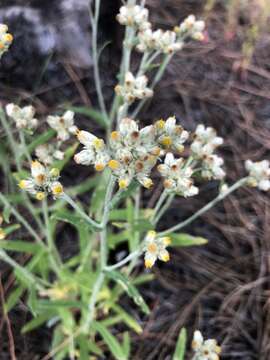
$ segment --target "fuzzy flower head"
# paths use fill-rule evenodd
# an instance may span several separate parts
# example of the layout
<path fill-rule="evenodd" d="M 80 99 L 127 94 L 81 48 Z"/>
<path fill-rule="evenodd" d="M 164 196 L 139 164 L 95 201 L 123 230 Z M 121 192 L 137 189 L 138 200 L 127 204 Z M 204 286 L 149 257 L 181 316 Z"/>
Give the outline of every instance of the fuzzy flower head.
<path fill-rule="evenodd" d="M 68 110 L 61 116 L 48 116 L 47 121 L 50 127 L 56 131 L 57 133 L 57 137 L 59 141 L 65 141 L 69 139 L 70 138 L 70 134 L 75 135 L 78 130 L 76 126 L 74 124 L 74 112 Z"/>
<path fill-rule="evenodd" d="M 214 179 L 220 180 L 224 178 L 226 174 L 222 167 L 224 162 L 222 158 L 214 154 L 215 150 L 221 145 L 223 144 L 223 139 L 217 136 L 216 131 L 210 127 L 206 127 L 201 124 L 196 127 L 193 141 L 191 144 L 191 148 L 192 156 L 196 159 L 202 161 L 201 165 L 202 169 L 201 173 L 202 177 L 209 179 L 213 178 Z"/>
<path fill-rule="evenodd" d="M 77 137 L 80 143 L 84 145 L 83 150 L 75 155 L 74 159 L 76 163 L 84 165 L 90 165 L 90 164 L 94 165 L 97 171 L 102 171 L 106 166 L 109 160 L 109 157 L 104 141 L 89 132 L 85 131 L 77 131 Z"/>
<path fill-rule="evenodd" d="M 3 218 L 0 214 L 0 240 L 3 240 L 6 236 L 6 234 L 3 228 L 2 227 L 3 222 Z"/>
<path fill-rule="evenodd" d="M 198 188 L 193 185 L 192 174 L 193 176 L 193 169 L 185 164 L 184 158 L 176 159 L 172 153 L 168 153 L 165 158 L 164 163 L 158 166 L 158 169 L 164 179 L 163 185 L 169 192 L 176 193 L 185 197 L 193 196 L 198 194 Z"/>
<path fill-rule="evenodd" d="M 124 83 L 123 85 L 118 85 L 115 87 L 115 91 L 117 95 L 122 97 L 125 103 L 131 104 L 132 103 L 137 99 L 142 99 L 150 97 L 154 96 L 153 95 L 153 91 L 149 88 L 147 87 L 148 81 L 147 77 L 144 75 L 136 77 L 130 72 L 127 72 L 125 76 Z"/>
<path fill-rule="evenodd" d="M 8 26 L 4 24 L 0 24 L 0 59 L 4 53 L 8 50 L 13 40 L 13 36 L 9 33 L 8 32 Z"/>
<path fill-rule="evenodd" d="M 184 150 L 184 146 L 183 145 L 189 137 L 189 133 L 185 130 L 181 126 L 176 124 L 176 119 L 173 115 L 173 117 L 170 117 L 165 121 L 161 119 L 155 123 L 155 127 L 158 134 L 158 141 L 162 147 L 166 149 L 166 150 L 170 149 L 179 153 L 180 153 Z"/>
<path fill-rule="evenodd" d="M 268 160 L 264 160 L 259 162 L 252 162 L 251 160 L 247 160 L 245 164 L 246 168 L 249 173 L 249 176 L 248 183 L 250 186 L 257 187 L 261 190 L 266 191 L 270 190 L 270 165 Z"/>
<path fill-rule="evenodd" d="M 63 188 L 62 184 L 58 181 L 59 177 L 59 169 L 53 168 L 50 170 L 38 161 L 36 160 L 31 163 L 31 177 L 25 180 L 21 180 L 19 183 L 19 187 L 24 190 L 35 196 L 37 200 L 43 200 L 48 194 L 52 194 L 55 199 L 63 195 Z"/>
<path fill-rule="evenodd" d="M 138 39 L 137 50 L 141 52 L 150 51 L 155 50 L 165 54 L 171 54 L 182 49 L 183 45 L 183 42 L 177 38 L 177 34 L 173 31 L 164 31 L 160 29 L 154 31 L 150 28 L 145 30 L 140 31 L 138 35 Z"/>
<path fill-rule="evenodd" d="M 148 268 L 152 268 L 156 261 L 158 259 L 165 262 L 169 261 L 170 257 L 169 253 L 166 249 L 169 244 L 170 246 L 171 240 L 169 237 L 158 237 L 158 235 L 155 231 L 151 230 L 147 234 L 144 240 L 144 247 L 145 257 L 144 255 L 145 263 L 145 267 Z"/>
<path fill-rule="evenodd" d="M 38 146 L 37 146 L 35 150 L 35 154 L 38 160 L 42 163 L 46 165 L 50 165 L 56 160 L 63 160 L 64 158 L 64 152 L 63 152 L 58 149 L 52 144 L 43 144 Z"/>
<path fill-rule="evenodd" d="M 120 8 L 119 13 L 116 18 L 118 22 L 122 25 L 139 28 L 143 28 L 144 29 L 150 27 L 151 25 L 148 21 L 149 12 L 148 9 L 147 9 L 142 6 L 138 5 L 125 5 Z"/>
<path fill-rule="evenodd" d="M 187 36 L 192 38 L 193 39 L 198 41 L 202 41 L 204 38 L 203 32 L 205 28 L 205 22 L 200 20 L 196 20 L 195 16 L 194 15 L 190 15 L 179 25 L 180 26 L 175 28 L 176 33 L 178 33 L 180 37 L 183 36 L 187 37 Z"/>
<path fill-rule="evenodd" d="M 34 118 L 35 112 L 35 110 L 33 106 L 28 106 L 22 107 L 22 108 L 12 103 L 6 105 L 6 112 L 9 117 L 13 119 L 18 129 L 24 129 L 29 131 L 33 131 L 37 127 L 38 123 L 38 119 Z"/>
<path fill-rule="evenodd" d="M 150 178 L 150 174 L 152 169 L 156 164 L 160 150 L 157 142 L 155 138 L 155 128 L 151 125 L 143 128 L 139 130 L 137 123 L 133 120 L 129 118 L 123 118 L 119 124 L 119 131 L 113 131 L 111 134 L 110 147 L 111 155 L 111 159 L 108 164 L 114 175 L 118 178 L 119 188 L 126 188 L 134 178 L 135 179 L 146 188 L 150 188 L 154 184 Z"/>
<path fill-rule="evenodd" d="M 219 356 L 221 352 L 221 347 L 217 345 L 217 341 L 213 339 L 204 340 L 204 339 L 200 331 L 196 330 L 194 333 L 192 344 L 192 348 L 195 353 L 193 359 L 196 360 L 219 360 Z"/>

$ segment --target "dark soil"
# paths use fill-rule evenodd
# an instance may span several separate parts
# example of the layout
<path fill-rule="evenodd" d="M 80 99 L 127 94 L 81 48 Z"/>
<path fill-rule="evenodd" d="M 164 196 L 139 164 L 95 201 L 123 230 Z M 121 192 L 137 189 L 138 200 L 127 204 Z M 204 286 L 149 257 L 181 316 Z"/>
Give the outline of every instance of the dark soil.
<path fill-rule="evenodd" d="M 268 360 L 270 356 L 269 296 L 270 292 L 270 268 L 269 247 L 270 206 L 269 196 L 255 190 L 242 189 L 183 231 L 209 238 L 208 246 L 176 249 L 172 253 L 172 260 L 166 264 L 159 264 L 154 270 L 157 279 L 142 289 L 144 296 L 152 309 L 151 317 L 143 319 L 144 327 L 143 335 L 133 335 L 132 360 L 163 360 L 171 358 L 180 328 L 186 325 L 190 339 L 195 328 L 200 328 L 206 337 L 215 337 L 223 347 L 222 359 L 235 360 Z M 198 122 L 213 126 L 226 141 L 222 150 L 230 183 L 245 174 L 243 164 L 246 159 L 258 160 L 269 157 L 270 143 L 270 34 L 264 32 L 257 40 L 252 59 L 247 66 L 242 67 L 243 61 L 241 50 L 248 24 L 242 17 L 236 20 L 236 27 L 227 34 L 225 8 L 218 4 L 208 16 L 207 25 L 209 41 L 199 45 L 193 43 L 175 57 L 158 89 L 153 100 L 140 117 L 145 123 L 174 114 L 188 130 L 194 129 Z M 10 24 L 11 30 L 20 41 L 16 42 L 3 60 L 3 65 L 0 70 L 0 94 L 2 102 L 18 99 L 33 102 L 41 115 L 51 112 L 65 102 L 81 105 L 96 106 L 96 101 L 91 72 L 91 57 L 86 57 L 89 26 L 86 18 L 78 24 L 78 13 L 82 9 L 77 9 L 72 13 L 77 30 L 84 40 L 73 48 L 66 39 L 64 48 L 58 42 L 46 52 L 40 48 L 38 39 L 29 44 L 29 37 L 38 25 L 32 24 L 29 29 L 25 20 L 12 20 Z M 49 350 L 50 332 L 46 327 L 27 335 L 20 335 L 20 329 L 30 317 L 23 301 L 9 315 L 10 330 L 5 318 L 0 319 L 0 360 L 10 359 L 10 338 L 13 334 L 17 359 L 22 360 L 41 359 Z M 101 24 L 101 41 L 112 40 L 117 47 L 110 45 L 104 51 L 102 63 L 103 84 L 109 101 L 115 81 L 115 75 L 119 62 L 119 52 L 122 32 L 114 21 L 118 5 L 118 1 L 103 1 L 104 6 Z M 158 26 L 168 26 L 176 23 L 190 13 L 203 16 L 204 1 L 186 0 L 164 0 L 147 0 L 147 5 L 152 9 L 152 18 Z M 177 199 L 161 224 L 160 228 L 176 223 L 199 208 L 216 194 L 217 186 L 214 182 L 202 187 L 200 198 L 191 200 Z M 26 5 L 40 10 L 39 19 L 43 27 L 57 25 L 55 32 L 59 34 L 63 29 L 58 20 L 53 17 L 54 7 L 59 10 L 60 2 L 51 2 L 47 13 L 47 2 L 29 1 Z M 9 268 L 1 263 L 2 294 L 6 297 L 13 285 L 13 278 Z M 82 52 L 79 66 L 71 55 L 73 50 Z M 96 126 L 81 118 L 81 126 L 93 130 Z M 0 14 L 7 14 L 10 2 L 5 3 Z M 134 309 L 124 298 L 123 303 L 131 313 Z M 73 168 L 73 164 L 62 181 L 66 182 Z M 16 1 L 19 5 L 25 8 L 25 1 Z M 145 193 L 145 204 L 152 199 Z M 87 175 L 82 169 L 81 178 Z M 27 259 L 17 258 L 21 263 Z M 68 249 L 62 248 L 64 254 Z"/>

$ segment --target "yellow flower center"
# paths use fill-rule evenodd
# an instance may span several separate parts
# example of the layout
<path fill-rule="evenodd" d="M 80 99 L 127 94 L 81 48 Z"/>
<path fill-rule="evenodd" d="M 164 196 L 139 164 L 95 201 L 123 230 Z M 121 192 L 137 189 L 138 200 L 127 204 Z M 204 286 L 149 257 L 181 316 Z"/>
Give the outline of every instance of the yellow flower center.
<path fill-rule="evenodd" d="M 52 191 L 53 195 L 59 196 L 60 195 L 63 193 L 63 186 L 60 184 L 56 184 L 58 185 L 54 185 L 52 188 Z"/>
<path fill-rule="evenodd" d="M 18 185 L 21 189 L 25 189 L 26 188 L 26 184 L 27 184 L 26 180 L 21 180 Z"/>
<path fill-rule="evenodd" d="M 145 267 L 148 268 L 152 268 L 154 264 L 154 262 L 148 259 L 146 259 L 145 262 Z"/>
<path fill-rule="evenodd" d="M 98 138 L 94 140 L 93 143 L 94 146 L 96 150 L 99 150 L 103 148 L 104 144 L 103 140 Z"/>
<path fill-rule="evenodd" d="M 159 119 L 161 120 L 158 120 L 155 124 L 157 128 L 161 130 L 164 129 L 165 125 L 165 121 L 163 119 Z"/>
<path fill-rule="evenodd" d="M 167 136 L 163 137 L 161 141 L 162 145 L 165 145 L 163 146 L 167 147 L 171 146 L 172 142 L 172 141 L 171 137 Z"/>
<path fill-rule="evenodd" d="M 166 247 L 167 246 L 171 244 L 171 238 L 169 237 L 164 237 L 163 239 L 162 237 L 163 243 Z"/>
<path fill-rule="evenodd" d="M 165 253 L 161 256 L 161 260 L 165 262 L 169 261 L 170 260 L 170 256 L 168 252 Z"/>
<path fill-rule="evenodd" d="M 113 159 L 109 161 L 108 165 L 112 170 L 116 170 L 120 167 L 120 163 L 116 160 Z"/>
<path fill-rule="evenodd" d="M 3 37 L 4 41 L 11 43 L 13 40 L 13 36 L 9 33 L 5 34 Z"/>
<path fill-rule="evenodd" d="M 56 177 L 58 177 L 60 173 L 59 169 L 55 168 L 52 168 L 50 171 L 51 176 Z"/>
<path fill-rule="evenodd" d="M 45 197 L 45 193 L 43 192 L 38 192 L 36 195 L 36 199 L 40 201 L 42 201 Z"/>
<path fill-rule="evenodd" d="M 128 188 L 127 187 L 128 185 L 128 181 L 125 179 L 120 179 L 118 183 L 119 184 L 119 188 L 122 189 Z"/>
<path fill-rule="evenodd" d="M 115 131 L 111 132 L 111 139 L 115 141 L 119 139 L 119 135 L 120 136 L 118 131 Z"/>
<path fill-rule="evenodd" d="M 98 163 L 94 165 L 96 166 L 95 167 L 96 171 L 100 171 L 104 170 L 105 167 L 104 164 Z"/>
<path fill-rule="evenodd" d="M 6 235 L 3 229 L 0 228 L 0 240 L 3 240 L 4 239 Z"/>
<path fill-rule="evenodd" d="M 149 245 L 148 243 L 147 250 L 147 251 L 151 253 L 151 254 L 155 254 L 157 251 L 157 245 L 154 243 L 150 243 Z"/>
<path fill-rule="evenodd" d="M 0 43 L 0 51 L 2 48 L 3 50 L 5 46 L 1 41 Z"/>
<path fill-rule="evenodd" d="M 144 187 L 148 189 L 152 187 L 153 185 L 153 181 L 149 178 L 150 179 L 146 179 L 143 184 Z"/>

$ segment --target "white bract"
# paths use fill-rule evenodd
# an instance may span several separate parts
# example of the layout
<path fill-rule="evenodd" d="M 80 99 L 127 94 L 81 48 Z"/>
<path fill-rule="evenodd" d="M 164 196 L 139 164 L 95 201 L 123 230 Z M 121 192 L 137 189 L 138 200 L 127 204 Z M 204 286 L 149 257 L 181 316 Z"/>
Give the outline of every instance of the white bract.
<path fill-rule="evenodd" d="M 143 52 L 152 50 L 156 50 L 162 53 L 166 54 L 170 54 L 175 52 L 181 50 L 183 46 L 183 42 L 177 38 L 177 34 L 173 31 L 164 31 L 160 29 L 153 31 L 151 29 L 147 29 L 143 31 L 139 31 L 138 38 L 137 50 Z"/>
<path fill-rule="evenodd" d="M 75 135 L 78 130 L 76 126 L 74 124 L 74 112 L 68 110 L 61 116 L 55 115 L 57 116 L 48 116 L 47 121 L 50 127 L 56 131 L 58 140 L 62 141 L 66 141 L 70 138 L 70 134 Z"/>
<path fill-rule="evenodd" d="M 31 177 L 25 180 L 21 180 L 19 183 L 19 187 L 24 190 L 35 196 L 37 200 L 43 200 L 48 194 L 52 194 L 56 198 L 63 194 L 63 187 L 59 181 L 58 182 L 59 176 L 59 170 L 55 168 L 49 169 L 39 162 L 40 161 L 34 160 L 31 165 Z"/>
<path fill-rule="evenodd" d="M 164 164 L 159 165 L 158 169 L 164 179 L 164 187 L 170 192 L 174 192 L 185 197 L 189 197 L 192 196 L 197 195 L 199 191 L 198 188 L 193 185 L 192 174 L 193 176 L 193 170 L 190 166 L 186 166 L 185 162 L 183 158 L 175 159 L 173 153 L 168 153 L 165 158 Z"/>
<path fill-rule="evenodd" d="M 0 59 L 4 53 L 8 50 L 13 40 L 13 36 L 9 33 L 8 32 L 8 26 L 4 24 L 0 24 Z"/>
<path fill-rule="evenodd" d="M 50 165 L 56 160 L 63 160 L 64 158 L 64 152 L 63 152 L 60 150 L 55 148 L 55 146 L 51 144 L 44 144 L 37 146 L 37 148 L 35 150 L 35 154 L 39 161 L 44 164 L 46 165 Z"/>
<path fill-rule="evenodd" d="M 136 77 L 130 72 L 125 73 L 124 85 L 118 85 L 115 87 L 115 91 L 117 95 L 122 97 L 125 103 L 131 104 L 132 103 L 137 99 L 142 99 L 150 97 L 154 96 L 153 95 L 153 91 L 149 88 L 147 87 L 148 81 L 147 77 L 144 75 Z"/>
<path fill-rule="evenodd" d="M 93 164 L 97 171 L 102 171 L 108 163 L 109 159 L 104 142 L 103 140 L 90 133 L 86 131 L 78 131 L 77 136 L 80 143 L 84 145 L 84 149 L 73 157 L 76 163 L 84 165 L 88 165 Z"/>
<path fill-rule="evenodd" d="M 257 162 L 252 162 L 251 160 L 247 160 L 245 164 L 246 168 L 249 173 L 248 185 L 252 186 L 257 187 L 261 190 L 266 191 L 270 190 L 270 169 L 269 165 L 270 165 L 268 160 L 265 160 Z"/>
<path fill-rule="evenodd" d="M 189 137 L 189 133 L 185 130 L 181 126 L 176 124 L 176 118 L 174 117 L 169 117 L 166 121 L 162 120 L 159 120 L 155 125 L 159 134 L 158 142 L 162 145 L 167 149 L 171 149 L 180 153 L 184 150 L 184 146 L 183 145 Z"/>
<path fill-rule="evenodd" d="M 180 25 L 176 30 L 181 36 L 189 36 L 195 40 L 202 41 L 204 38 L 203 32 L 205 28 L 205 24 L 204 21 L 198 20 L 197 21 L 194 15 L 189 15 Z"/>
<path fill-rule="evenodd" d="M 134 27 L 145 28 L 151 26 L 149 22 L 148 21 L 149 11 L 145 8 L 143 6 L 137 5 L 125 5 L 120 8 L 119 13 L 116 18 L 118 22 L 122 25 Z"/>
<path fill-rule="evenodd" d="M 158 237 L 158 235 L 155 231 L 151 230 L 147 234 L 144 240 L 144 246 L 143 250 L 145 253 L 144 260 L 145 258 L 145 267 L 148 268 L 152 268 L 155 263 L 157 259 L 158 259 L 165 262 L 169 261 L 170 257 L 169 253 L 166 249 L 168 245 L 170 245 L 171 241 L 170 237 Z"/>
<path fill-rule="evenodd" d="M 35 111 L 34 107 L 30 105 L 31 106 L 20 107 L 12 103 L 6 105 L 6 112 L 9 117 L 13 119 L 18 129 L 34 130 L 37 126 L 38 125 L 38 121 L 35 117 L 34 119 Z"/>
<path fill-rule="evenodd" d="M 192 344 L 192 348 L 195 354 L 194 355 L 192 359 L 193 360 L 219 360 L 219 356 L 221 352 L 221 347 L 217 345 L 217 341 L 214 339 L 210 339 L 206 340 L 205 341 L 200 331 L 196 330 L 194 333 Z"/>

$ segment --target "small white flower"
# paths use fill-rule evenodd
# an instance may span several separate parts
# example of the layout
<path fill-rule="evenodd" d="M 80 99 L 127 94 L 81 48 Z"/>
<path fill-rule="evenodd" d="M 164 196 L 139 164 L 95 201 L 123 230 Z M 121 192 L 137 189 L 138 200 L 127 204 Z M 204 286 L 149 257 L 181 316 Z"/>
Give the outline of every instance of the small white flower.
<path fill-rule="evenodd" d="M 181 35 L 189 36 L 195 40 L 202 41 L 204 38 L 203 32 L 205 28 L 205 22 L 200 20 L 196 20 L 195 16 L 193 15 L 189 15 L 180 25 L 177 32 Z"/>
<path fill-rule="evenodd" d="M 33 106 L 28 106 L 22 107 L 22 108 L 12 103 L 6 105 L 6 112 L 9 117 L 13 119 L 18 129 L 34 130 L 37 126 L 38 122 L 36 118 L 34 118 L 35 112 L 35 110 Z"/>
<path fill-rule="evenodd" d="M 198 125 L 195 131 L 195 138 L 191 145 L 191 149 L 196 158 L 197 157 L 201 158 L 205 156 L 211 155 L 216 149 L 218 147 L 223 144 L 223 140 L 222 138 L 217 136 L 216 132 L 213 128 L 209 127 L 205 127 L 205 126 L 201 124 L 199 125 Z"/>
<path fill-rule="evenodd" d="M 194 355 L 193 360 L 219 360 L 219 356 L 221 352 L 221 347 L 217 345 L 217 341 L 213 339 L 204 340 L 204 339 L 200 331 L 196 330 L 194 333 L 192 344 L 192 348 L 194 352 Z"/>
<path fill-rule="evenodd" d="M 39 161 L 46 165 L 51 165 L 54 161 L 55 160 L 63 160 L 64 156 L 64 152 L 63 152 L 58 149 L 57 151 L 55 148 L 56 147 L 51 144 L 44 144 L 37 146 L 37 148 L 35 150 L 35 154 Z"/>
<path fill-rule="evenodd" d="M 56 131 L 58 140 L 62 141 L 66 141 L 70 138 L 70 134 L 76 134 L 77 130 L 78 130 L 76 126 L 74 124 L 74 112 L 70 111 L 66 111 L 62 116 L 48 116 L 47 121 L 50 127 Z"/>
<path fill-rule="evenodd" d="M 175 159 L 173 153 L 168 153 L 165 158 L 164 163 L 158 166 L 158 170 L 165 179 L 164 182 L 164 187 L 170 192 L 174 192 L 185 197 L 193 196 L 198 194 L 198 188 L 193 185 L 192 175 L 193 173 L 192 167 L 186 166 L 183 158 Z"/>
<path fill-rule="evenodd" d="M 147 268 L 151 268 L 155 263 L 157 259 L 158 259 L 165 262 L 169 261 L 170 257 L 170 256 L 166 248 L 171 242 L 171 239 L 168 237 L 158 237 L 158 235 L 155 231 L 151 230 L 147 234 L 144 240 L 144 249 L 143 249 L 145 253 L 144 260 L 145 258 L 145 267 Z"/>
<path fill-rule="evenodd" d="M 8 26 L 4 24 L 0 24 L 0 59 L 4 53 L 8 50 L 13 40 L 13 36 L 9 33 L 8 32 Z"/>
<path fill-rule="evenodd" d="M 213 154 L 206 157 L 205 158 L 202 163 L 202 169 L 201 173 L 202 177 L 207 178 L 205 179 L 210 179 L 212 178 L 217 180 L 221 180 L 227 175 L 222 167 L 224 164 L 224 159 L 214 154 Z"/>
<path fill-rule="evenodd" d="M 159 143 L 163 145 L 164 147 L 168 149 L 170 148 L 180 153 L 184 150 L 184 146 L 183 145 L 189 137 L 189 133 L 185 130 L 179 125 L 176 124 L 176 118 L 174 117 L 170 117 L 164 122 L 163 120 L 159 120 L 156 124 L 157 130 L 160 136 L 159 137 Z"/>
<path fill-rule="evenodd" d="M 148 22 L 149 11 L 145 8 L 143 6 L 137 5 L 126 5 L 121 7 L 119 13 L 116 18 L 118 22 L 122 25 L 129 26 L 135 26 L 141 28 L 146 28 L 152 25 Z"/>
<path fill-rule="evenodd" d="M 74 159 L 76 163 L 84 165 L 88 165 L 93 164 L 97 171 L 102 171 L 105 167 L 109 161 L 109 157 L 103 140 L 86 131 L 78 131 L 77 136 L 78 139 L 84 146 L 83 150 L 75 155 Z"/>
<path fill-rule="evenodd" d="M 266 191 L 270 190 L 270 164 L 268 160 L 264 160 L 257 162 L 252 162 L 251 160 L 247 160 L 245 164 L 246 168 L 249 173 L 249 178 L 248 182 L 250 186 L 254 186 L 258 187 L 261 191 Z"/>
<path fill-rule="evenodd" d="M 124 84 L 122 85 L 117 85 L 115 88 L 116 94 L 122 97 L 126 103 L 130 104 L 132 103 L 137 99 L 142 99 L 147 98 L 153 96 L 153 91 L 149 88 L 147 86 L 148 80 L 146 76 L 142 75 L 143 76 L 134 77 L 132 73 L 131 72 L 127 72 L 125 76 Z"/>
<path fill-rule="evenodd" d="M 31 163 L 31 177 L 25 180 L 21 180 L 18 185 L 22 189 L 26 191 L 35 196 L 37 200 L 43 200 L 48 194 L 52 194 L 55 198 L 61 196 L 63 193 L 63 187 L 59 181 L 58 182 L 59 176 L 59 169 L 53 168 L 50 170 L 38 161 L 36 160 Z"/>

